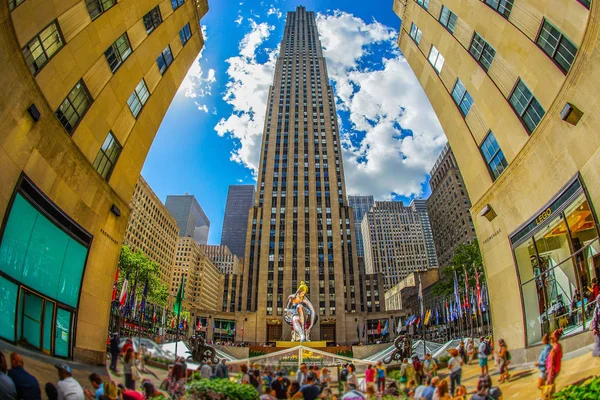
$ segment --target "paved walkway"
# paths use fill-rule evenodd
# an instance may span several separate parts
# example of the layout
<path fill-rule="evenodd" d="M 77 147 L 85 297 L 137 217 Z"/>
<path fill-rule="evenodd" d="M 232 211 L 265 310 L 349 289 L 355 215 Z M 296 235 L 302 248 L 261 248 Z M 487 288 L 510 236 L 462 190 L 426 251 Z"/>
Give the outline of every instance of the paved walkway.
<path fill-rule="evenodd" d="M 508 382 L 498 384 L 498 371 L 491 359 L 489 365 L 493 385 L 500 387 L 503 393 L 504 400 L 513 399 L 530 399 L 534 400 L 541 397 L 540 391 L 537 388 L 537 381 L 539 374 L 538 369 L 532 364 L 528 364 L 512 367 L 510 369 L 510 378 Z M 556 390 L 558 391 L 568 385 L 593 375 L 600 375 L 600 358 L 591 356 L 592 346 L 588 346 L 571 353 L 564 355 L 562 363 L 561 372 L 556 380 Z M 476 361 L 471 364 L 463 367 L 463 383 L 467 388 L 469 393 L 475 392 L 478 379 L 480 374 L 480 370 Z"/>

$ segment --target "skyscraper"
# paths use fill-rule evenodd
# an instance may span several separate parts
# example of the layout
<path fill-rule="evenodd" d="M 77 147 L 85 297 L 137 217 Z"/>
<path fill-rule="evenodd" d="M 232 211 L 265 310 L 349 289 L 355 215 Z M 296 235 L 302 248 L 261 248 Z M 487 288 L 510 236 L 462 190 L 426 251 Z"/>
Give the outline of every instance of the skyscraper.
<path fill-rule="evenodd" d="M 273 85 L 270 90 L 258 174 L 258 188 L 248 223 L 248 234 L 246 240 L 246 272 L 242 298 L 244 311 L 255 311 L 258 316 L 254 322 L 246 324 L 246 334 L 252 332 L 255 341 L 290 340 L 290 329 L 283 321 L 283 313 L 288 296 L 294 293 L 302 280 L 309 286 L 309 296 L 321 320 L 311 333 L 312 339 L 336 340 L 342 342 L 356 340 L 355 316 L 361 300 L 358 294 L 358 273 L 352 212 L 347 205 L 341 152 L 333 92 L 328 82 L 327 68 L 318 36 L 314 13 L 298 7 L 295 12 L 288 12 L 284 35 L 277 61 Z"/>
<path fill-rule="evenodd" d="M 245 251 L 247 227 L 249 210 L 252 207 L 255 190 L 254 185 L 230 185 L 228 191 L 226 206 L 223 221 L 221 241 L 221 245 L 226 245 L 235 256 L 244 257 Z"/>
<path fill-rule="evenodd" d="M 210 226 L 210 222 L 194 195 L 185 194 L 183 195 L 167 195 L 166 206 L 176 220 L 180 230 L 179 237 L 191 237 L 199 244 L 207 244 Z"/>
<path fill-rule="evenodd" d="M 476 238 L 475 231 L 469 211 L 471 204 L 465 188 L 463 179 L 449 144 L 447 144 L 440 154 L 430 173 L 430 185 L 432 193 L 427 201 L 428 209 L 438 262 L 441 267 L 449 265 L 455 250 L 461 244 L 469 243 Z"/>
<path fill-rule="evenodd" d="M 433 234 L 427 207 L 427 200 L 421 199 L 413 199 L 409 206 L 412 210 L 412 211 L 417 213 L 420 217 L 426 246 L 429 268 L 438 268 L 438 263 L 436 255 L 436 251 Z"/>
<path fill-rule="evenodd" d="M 361 227 L 361 222 L 363 217 L 365 213 L 367 213 L 374 204 L 374 197 L 371 195 L 348 195 L 348 205 L 352 208 L 354 220 L 354 229 L 356 241 L 356 251 L 358 257 L 364 257 L 364 247 L 362 234 Z"/>
<path fill-rule="evenodd" d="M 428 251 L 423 220 L 419 212 L 415 211 L 412 206 L 406 207 L 402 202 L 390 201 L 377 202 L 363 218 L 361 225 L 365 248 L 365 269 L 367 273 L 383 273 L 384 279 L 384 290 L 388 290 L 398 283 L 412 272 L 428 270 L 434 262 L 429 259 L 432 252 Z"/>

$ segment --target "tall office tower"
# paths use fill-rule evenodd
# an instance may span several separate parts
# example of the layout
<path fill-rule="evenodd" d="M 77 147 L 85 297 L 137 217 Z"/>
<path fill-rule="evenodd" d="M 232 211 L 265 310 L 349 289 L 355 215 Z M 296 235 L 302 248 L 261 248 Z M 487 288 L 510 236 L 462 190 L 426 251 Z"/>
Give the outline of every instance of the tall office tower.
<path fill-rule="evenodd" d="M 140 174 L 130 205 L 131 213 L 123 243 L 129 245 L 133 251 L 140 250 L 159 265 L 159 269 L 161 281 L 169 287 L 171 283 L 173 263 L 177 247 L 179 229 L 177 222 Z"/>
<path fill-rule="evenodd" d="M 448 139 L 472 203 L 471 214 L 479 241 L 490 297 L 494 335 L 514 344 L 510 351 L 515 363 L 534 361 L 533 347 L 538 345 L 544 334 L 555 329 L 557 320 L 564 321 L 563 345 L 574 349 L 587 345 L 592 338 L 580 334 L 591 314 L 588 307 L 578 307 L 578 318 L 562 319 L 563 306 L 577 302 L 576 291 L 562 288 L 586 288 L 593 278 L 600 278 L 597 208 L 600 203 L 600 180 L 598 176 L 600 153 L 598 99 L 600 91 L 600 28 L 599 1 L 481 0 L 395 0 L 392 7 L 401 20 L 399 46 L 428 96 Z"/>
<path fill-rule="evenodd" d="M 438 268 L 438 263 L 436 255 L 436 251 L 432 229 L 430 222 L 430 217 L 428 213 L 427 204 L 427 200 L 421 199 L 413 199 L 409 206 L 413 212 L 417 212 L 421 220 L 425 240 L 426 244 L 427 254 L 429 264 L 429 268 Z"/>
<path fill-rule="evenodd" d="M 363 217 L 370 209 L 374 204 L 374 197 L 371 195 L 348 195 L 348 205 L 352 208 L 354 220 L 354 232 L 356 240 L 356 251 L 358 257 L 364 257 L 364 247 L 361 226 L 361 222 Z"/>
<path fill-rule="evenodd" d="M 213 262 L 219 269 L 221 273 L 228 274 L 238 273 L 240 260 L 237 256 L 232 253 L 227 246 L 223 245 L 200 245 L 201 248 L 204 252 Z"/>
<path fill-rule="evenodd" d="M 460 172 L 449 144 L 447 144 L 440 154 L 430 173 L 430 185 L 432 193 L 428 199 L 427 204 L 438 262 L 441 267 L 449 265 L 455 250 L 459 245 L 472 242 L 476 237 L 470 212 L 471 204 Z"/>
<path fill-rule="evenodd" d="M 365 267 L 366 273 L 383 273 L 384 279 L 384 291 L 388 290 L 411 273 L 417 271 L 423 271 L 429 269 L 432 263 L 430 259 L 421 215 L 412 208 L 404 206 L 402 202 L 388 201 L 376 201 L 373 207 L 364 216 L 361 225 L 362 232 L 365 243 Z"/>
<path fill-rule="evenodd" d="M 104 364 L 113 282 L 129 216 L 129 203 L 148 152 L 169 105 L 185 76 L 204 44 L 199 23 L 209 8 L 206 0 L 175 1 L 99 0 L 46 2 L 11 0 L 0 3 L 0 88 L 0 220 L 4 221 L 0 234 L 0 316 L 0 339 L 13 343 L 28 343 L 27 347 L 61 359 L 74 359 L 91 364 Z"/>
<path fill-rule="evenodd" d="M 318 36 L 314 13 L 298 7 L 295 12 L 288 12 L 284 35 L 276 65 L 274 80 L 269 92 L 261 155 L 258 173 L 258 190 L 250 214 L 246 244 L 246 258 L 247 262 L 243 298 L 243 311 L 256 311 L 256 321 L 246 323 L 246 334 L 252 334 L 255 341 L 290 339 L 289 325 L 282 322 L 288 296 L 294 293 L 301 281 L 306 281 L 309 287 L 309 296 L 320 318 L 320 322 L 311 333 L 312 339 L 323 339 L 347 342 L 356 337 L 355 315 L 360 299 L 356 291 L 358 278 L 352 213 L 346 201 L 341 149 L 333 93 L 328 81 L 327 68 Z"/>
<path fill-rule="evenodd" d="M 227 199 L 222 229 L 221 244 L 227 246 L 231 251 L 235 255 L 243 258 L 245 253 L 247 228 L 249 211 L 252 206 L 255 193 L 255 185 L 230 185 L 228 191 Z"/>
<path fill-rule="evenodd" d="M 167 196 L 166 207 L 176 219 L 180 230 L 179 237 L 191 237 L 199 244 L 207 244 L 210 225 L 210 221 L 194 196 L 187 193 L 183 195 L 171 195 Z"/>

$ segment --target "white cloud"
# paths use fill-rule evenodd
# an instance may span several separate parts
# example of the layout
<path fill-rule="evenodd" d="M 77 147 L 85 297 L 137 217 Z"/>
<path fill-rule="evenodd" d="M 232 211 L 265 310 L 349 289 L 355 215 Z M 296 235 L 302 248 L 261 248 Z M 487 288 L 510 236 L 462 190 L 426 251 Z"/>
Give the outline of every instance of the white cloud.
<path fill-rule="evenodd" d="M 229 65 L 227 72 L 229 79 L 223 99 L 233 107 L 233 113 L 228 117 L 220 120 L 215 129 L 220 136 L 229 135 L 237 140 L 238 145 L 231 155 L 231 160 L 246 166 L 255 173 L 257 169 L 269 88 L 273 79 L 277 50 L 270 50 L 268 60 L 264 63 L 257 62 L 256 57 L 257 50 L 268 38 L 274 27 L 266 23 L 258 23 L 250 19 L 251 31 L 240 41 L 239 48 L 241 55 L 227 59 Z"/>
<path fill-rule="evenodd" d="M 337 108 L 349 112 L 349 122 L 353 133 L 344 132 L 344 168 L 348 193 L 371 194 L 380 199 L 389 198 L 392 193 L 408 196 L 421 194 L 421 185 L 446 140 L 442 129 L 420 84 L 404 58 L 397 49 L 395 42 L 398 32 L 375 21 L 368 23 L 350 14 L 336 11 L 331 15 L 318 14 L 317 21 L 330 76 L 335 85 Z M 376 69 L 361 67 L 360 60 L 371 51 L 374 44 L 378 44 L 387 50 L 387 56 Z M 412 135 L 403 133 L 401 129 L 412 131 Z M 360 132 L 361 140 L 357 140 L 356 132 Z"/>
<path fill-rule="evenodd" d="M 277 8 L 273 6 L 271 6 L 267 12 L 267 16 L 274 15 L 279 19 L 281 19 L 283 15 L 281 11 Z"/>
<path fill-rule="evenodd" d="M 237 25 L 241 25 L 242 21 L 243 23 L 243 18 L 240 14 L 237 19 L 234 21 Z"/>
<path fill-rule="evenodd" d="M 199 110 L 209 112 L 206 106 L 199 103 L 198 99 L 211 95 L 212 86 L 216 81 L 215 70 L 211 68 L 206 71 L 205 72 L 201 64 L 202 57 L 208 38 L 206 34 L 206 27 L 202 25 L 202 33 L 205 41 L 205 45 L 202 49 L 193 63 L 178 90 L 179 92 L 183 93 L 184 96 L 195 99 L 195 103 Z"/>

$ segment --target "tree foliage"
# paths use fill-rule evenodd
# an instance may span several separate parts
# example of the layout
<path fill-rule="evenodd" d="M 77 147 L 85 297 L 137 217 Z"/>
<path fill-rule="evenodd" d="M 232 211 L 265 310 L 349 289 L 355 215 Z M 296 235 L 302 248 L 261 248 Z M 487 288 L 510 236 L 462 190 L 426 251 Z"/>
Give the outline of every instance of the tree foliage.
<path fill-rule="evenodd" d="M 129 282 L 129 287 L 128 292 L 131 293 L 135 284 L 136 288 L 136 293 L 139 294 L 140 300 L 144 289 L 146 279 L 148 279 L 148 285 L 147 302 L 162 306 L 166 305 L 168 294 L 168 286 L 162 282 L 160 278 L 159 265 L 155 262 L 151 260 L 139 249 L 134 252 L 129 246 L 125 245 L 122 248 L 119 259 L 119 266 L 120 270 L 119 279 L 119 287 L 123 287 L 121 286 L 126 277 Z"/>
<path fill-rule="evenodd" d="M 479 274 L 480 285 L 485 281 L 483 270 L 481 255 L 477 240 L 472 242 L 467 244 L 462 244 L 457 247 L 453 255 L 450 265 L 441 268 L 440 273 L 440 280 L 434 286 L 432 290 L 434 295 L 441 296 L 451 296 L 454 292 L 454 277 L 455 271 L 459 284 L 459 291 L 464 292 L 465 271 L 468 275 L 469 281 L 469 287 L 474 288 L 476 283 L 475 274 L 476 268 Z"/>

